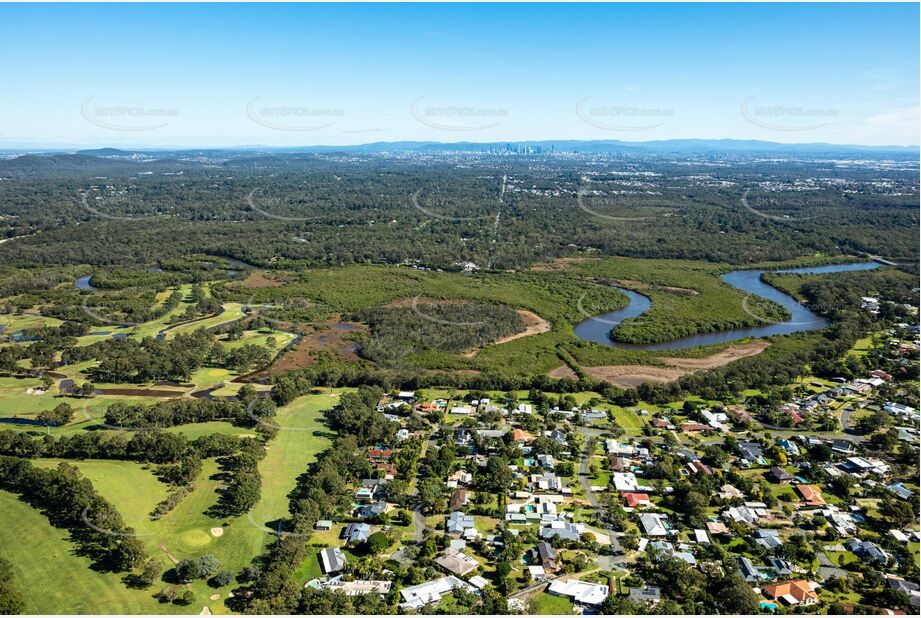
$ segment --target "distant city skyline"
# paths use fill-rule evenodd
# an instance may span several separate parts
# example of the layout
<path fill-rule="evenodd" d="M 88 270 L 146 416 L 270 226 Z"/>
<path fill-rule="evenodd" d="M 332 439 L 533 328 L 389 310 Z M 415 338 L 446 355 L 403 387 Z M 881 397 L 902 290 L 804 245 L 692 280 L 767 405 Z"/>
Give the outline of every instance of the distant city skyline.
<path fill-rule="evenodd" d="M 0 6 L 0 57 L 4 57 L 4 97 L 0 97 L 0 148 L 144 148 L 347 145 L 397 141 L 512 142 L 555 140 L 610 140 L 727 139 L 868 145 L 916 145 L 920 139 L 918 4 L 498 5 L 213 5 L 4 5 Z"/>

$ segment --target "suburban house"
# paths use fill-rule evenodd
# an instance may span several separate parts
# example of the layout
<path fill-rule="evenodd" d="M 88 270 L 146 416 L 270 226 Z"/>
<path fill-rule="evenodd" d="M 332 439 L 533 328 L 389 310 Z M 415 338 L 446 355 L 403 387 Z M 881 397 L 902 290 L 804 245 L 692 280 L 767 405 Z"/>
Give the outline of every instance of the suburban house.
<path fill-rule="evenodd" d="M 479 563 L 474 559 L 461 551 L 453 548 L 448 548 L 444 554 L 433 561 L 437 564 L 453 575 L 463 576 L 475 570 L 479 567 Z"/>
<path fill-rule="evenodd" d="M 574 604 L 585 605 L 599 605 L 606 599 L 609 594 L 609 587 L 606 585 L 598 584 L 570 579 L 572 580 L 555 580 L 551 582 L 546 591 L 552 594 L 570 598 Z"/>
<path fill-rule="evenodd" d="M 326 575 L 341 571 L 345 565 L 346 559 L 340 548 L 324 548 L 319 553 L 320 563 L 323 571 Z"/>
<path fill-rule="evenodd" d="M 650 536 L 664 536 L 668 534 L 668 519 L 666 515 L 655 513 L 644 513 L 640 518 L 640 524 L 646 534 Z"/>
<path fill-rule="evenodd" d="M 797 484 L 795 488 L 802 498 L 804 503 L 810 506 L 821 506 L 825 504 L 825 500 L 821 495 L 821 489 L 816 485 Z"/>
<path fill-rule="evenodd" d="M 467 515 L 460 511 L 453 511 L 447 519 L 446 528 L 447 532 L 451 534 L 463 534 L 465 530 L 474 528 L 474 515 Z"/>
<path fill-rule="evenodd" d="M 818 602 L 818 596 L 815 590 L 816 584 L 805 580 L 801 579 L 778 583 L 762 587 L 763 594 L 768 597 L 779 600 L 790 606 L 801 605 L 811 605 Z"/>
<path fill-rule="evenodd" d="M 477 592 L 474 587 L 453 575 L 448 576 L 413 586 L 403 588 L 399 591 L 404 602 L 400 603 L 401 608 L 419 610 L 427 604 L 441 602 L 442 596 L 458 589 L 463 589 L 469 592 Z"/>
<path fill-rule="evenodd" d="M 856 555 L 870 561 L 886 565 L 889 561 L 889 555 L 873 542 L 869 541 L 862 541 L 857 538 L 853 537 L 845 541 L 845 547 Z"/>
<path fill-rule="evenodd" d="M 369 524 L 365 523 L 348 523 L 343 530 L 342 535 L 349 543 L 357 543 L 362 542 L 370 536 L 371 532 L 371 528 Z"/>
<path fill-rule="evenodd" d="M 779 467 L 775 466 L 770 469 L 770 475 L 771 479 L 778 483 L 783 484 L 788 484 L 793 481 L 795 477 L 793 475 Z"/>
<path fill-rule="evenodd" d="M 754 539 L 757 544 L 769 550 L 775 549 L 783 545 L 783 543 L 778 530 L 762 528 L 755 531 L 754 535 Z"/>
<path fill-rule="evenodd" d="M 374 594 L 383 595 L 389 593 L 392 587 L 392 582 L 384 580 L 365 580 L 343 581 L 340 576 L 328 581 L 322 584 L 322 588 L 331 590 L 335 592 L 340 592 L 348 596 L 355 596 L 367 594 Z"/>
<path fill-rule="evenodd" d="M 760 444 L 753 442 L 740 442 L 737 446 L 743 460 L 751 464 L 761 464 L 764 460 L 764 454 Z"/>
<path fill-rule="evenodd" d="M 655 605 L 661 601 L 661 591 L 660 587 L 647 585 L 641 588 L 639 587 L 633 587 L 629 588 L 629 597 L 631 601 L 638 603 L 646 603 Z"/>
<path fill-rule="evenodd" d="M 387 511 L 387 503 L 383 502 L 376 502 L 372 504 L 366 504 L 358 506 L 355 510 L 355 514 L 357 517 L 366 519 L 381 516 Z"/>
<path fill-rule="evenodd" d="M 577 524 L 559 521 L 551 522 L 540 529 L 540 537 L 544 539 L 549 539 L 555 537 L 559 537 L 563 539 L 576 541 L 580 540 L 582 532 Z"/>
<path fill-rule="evenodd" d="M 454 511 L 460 511 L 468 502 L 467 492 L 461 488 L 455 490 L 450 501 L 449 510 Z"/>
<path fill-rule="evenodd" d="M 536 550 L 536 556 L 538 561 L 545 571 L 554 572 L 558 569 L 557 556 L 556 550 L 547 542 L 542 541 L 537 543 Z"/>
<path fill-rule="evenodd" d="M 647 507 L 651 505 L 651 502 L 648 494 L 631 492 L 626 492 L 622 494 L 625 500 L 626 506 L 630 508 Z"/>

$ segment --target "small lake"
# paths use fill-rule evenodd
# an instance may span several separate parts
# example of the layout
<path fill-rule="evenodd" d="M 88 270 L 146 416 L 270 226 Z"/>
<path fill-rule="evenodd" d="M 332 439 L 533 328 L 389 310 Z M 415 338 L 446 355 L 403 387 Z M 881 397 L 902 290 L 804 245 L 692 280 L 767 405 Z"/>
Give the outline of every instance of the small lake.
<path fill-rule="evenodd" d="M 761 281 L 761 275 L 766 272 L 816 274 L 870 270 L 882 266 L 877 262 L 858 263 L 786 269 L 773 271 L 757 270 L 736 270 L 723 275 L 723 281 L 744 292 L 770 300 L 784 307 L 792 315 L 788 321 L 776 323 L 765 319 L 765 324 L 760 326 L 736 328 L 685 337 L 669 341 L 652 344 L 626 344 L 612 341 L 608 333 L 625 319 L 638 317 L 647 311 L 652 304 L 649 298 L 631 290 L 616 288 L 629 297 L 629 305 L 625 308 L 590 318 L 575 326 L 574 331 L 578 338 L 606 346 L 641 351 L 670 350 L 729 342 L 742 339 L 783 335 L 820 329 L 828 326 L 828 320 L 816 314 L 785 293 Z"/>
<path fill-rule="evenodd" d="M 84 291 L 95 291 L 98 289 L 90 284 L 91 279 L 93 275 L 88 275 L 78 278 L 74 283 L 77 288 Z"/>

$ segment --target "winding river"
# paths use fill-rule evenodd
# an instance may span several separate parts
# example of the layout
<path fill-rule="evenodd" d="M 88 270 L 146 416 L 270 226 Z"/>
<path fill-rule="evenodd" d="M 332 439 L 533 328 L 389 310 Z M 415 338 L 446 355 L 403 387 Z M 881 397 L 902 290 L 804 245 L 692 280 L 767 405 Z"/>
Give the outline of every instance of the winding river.
<path fill-rule="evenodd" d="M 612 341 L 608 333 L 626 319 L 639 317 L 653 305 L 649 298 L 631 290 L 616 288 L 628 297 L 629 303 L 627 307 L 587 319 L 575 326 L 574 331 L 577 337 L 606 346 L 639 351 L 672 350 L 734 341 L 747 338 L 767 337 L 821 329 L 828 325 L 828 320 L 814 313 L 787 294 L 765 283 L 760 279 L 765 270 L 736 270 L 723 275 L 723 281 L 746 293 L 770 300 L 784 307 L 792 316 L 787 322 L 776 322 L 765 318 L 762 326 L 734 328 L 703 334 L 689 336 L 653 344 L 628 344 Z M 870 270 L 882 265 L 878 262 L 857 263 L 775 270 L 769 272 L 816 274 Z"/>
<path fill-rule="evenodd" d="M 79 289 L 85 291 L 95 291 L 99 288 L 94 287 L 90 282 L 93 275 L 89 275 L 78 278 L 73 284 Z"/>

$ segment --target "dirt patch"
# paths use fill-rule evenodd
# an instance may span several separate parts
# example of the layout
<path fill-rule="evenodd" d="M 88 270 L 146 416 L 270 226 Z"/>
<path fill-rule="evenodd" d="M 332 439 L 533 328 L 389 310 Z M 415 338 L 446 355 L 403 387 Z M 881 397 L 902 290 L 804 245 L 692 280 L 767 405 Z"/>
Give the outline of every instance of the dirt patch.
<path fill-rule="evenodd" d="M 668 368 L 640 365 L 613 365 L 611 366 L 583 367 L 584 372 L 595 379 L 604 381 L 623 388 L 633 388 L 645 382 L 664 383 L 678 379 L 689 372 L 685 370 L 676 368 Z"/>
<path fill-rule="evenodd" d="M 250 377 L 250 380 L 281 374 L 316 364 L 318 352 L 327 352 L 345 361 L 356 361 L 360 360 L 357 350 L 357 344 L 353 339 L 354 334 L 366 332 L 367 327 L 361 323 L 343 322 L 333 320 L 325 327 L 303 336 L 300 341 L 281 356 L 269 368 Z"/>
<path fill-rule="evenodd" d="M 275 277 L 273 274 L 260 270 L 252 270 L 246 280 L 241 283 L 241 287 L 252 289 L 275 287 L 279 287 L 284 285 L 284 282 Z"/>
<path fill-rule="evenodd" d="M 556 379 L 565 378 L 578 379 L 578 375 L 574 372 L 572 368 L 565 364 L 552 370 L 548 374 L 549 376 Z"/>
<path fill-rule="evenodd" d="M 678 287 L 657 285 L 626 279 L 616 279 L 612 281 L 619 286 L 637 290 L 648 290 L 668 292 L 678 294 L 693 296 L 699 295 L 698 291 L 691 289 Z"/>
<path fill-rule="evenodd" d="M 181 397 L 185 394 L 181 391 L 131 388 L 107 388 L 105 389 L 96 389 L 95 395 L 113 396 L 134 396 L 157 397 Z"/>
<path fill-rule="evenodd" d="M 224 529 L 221 527 L 213 527 L 210 531 L 213 537 L 220 537 L 224 534 Z"/>
<path fill-rule="evenodd" d="M 688 374 L 725 365 L 740 359 L 759 354 L 769 347 L 769 342 L 757 340 L 749 343 L 730 346 L 721 352 L 702 358 L 661 358 L 669 367 L 660 367 L 641 365 L 621 365 L 590 367 L 582 368 L 590 376 L 623 388 L 633 388 L 645 382 L 660 383 L 670 382 Z M 568 377 L 553 374 L 563 368 L 559 368 L 550 373 L 551 377 Z"/>
<path fill-rule="evenodd" d="M 495 340 L 487 345 L 498 345 L 531 335 L 543 333 L 550 331 L 551 327 L 551 323 L 536 314 L 528 310 L 520 309 L 515 310 L 521 318 L 526 330 Z M 465 351 L 462 356 L 469 358 L 475 357 L 482 348 Z"/>
<path fill-rule="evenodd" d="M 597 259 L 592 257 L 561 257 L 546 263 L 534 265 L 530 270 L 541 272 L 567 270 L 571 270 L 581 263 Z"/>
<path fill-rule="evenodd" d="M 662 358 L 661 360 L 671 366 L 691 370 L 703 370 L 725 365 L 740 359 L 756 355 L 761 353 L 770 346 L 769 342 L 762 340 L 757 340 L 747 343 L 730 346 L 721 352 L 702 358 Z"/>

